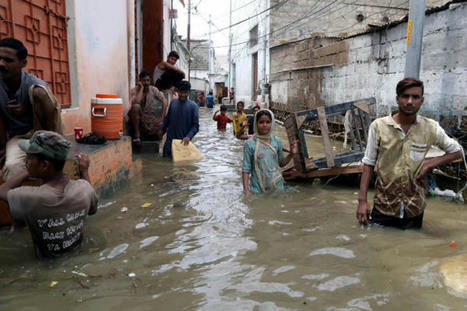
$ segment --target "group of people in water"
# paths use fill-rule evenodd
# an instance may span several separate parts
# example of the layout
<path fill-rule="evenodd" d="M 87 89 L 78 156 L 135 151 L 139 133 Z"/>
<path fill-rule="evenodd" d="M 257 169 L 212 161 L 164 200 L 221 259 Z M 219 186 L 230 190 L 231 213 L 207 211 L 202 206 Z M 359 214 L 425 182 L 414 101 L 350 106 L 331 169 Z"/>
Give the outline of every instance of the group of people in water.
<path fill-rule="evenodd" d="M 60 106 L 45 82 L 23 70 L 27 63 L 27 51 L 22 42 L 12 38 L 0 39 L 0 159 L 3 165 L 2 172 L 3 183 L 0 187 L 0 199 L 7 202 L 14 222 L 24 224 L 29 227 L 37 254 L 41 257 L 56 257 L 77 248 L 82 240 L 82 230 L 85 217 L 97 212 L 97 196 L 89 181 L 89 158 L 83 154 L 76 155 L 81 176 L 80 180 L 71 180 L 64 176 L 63 169 L 72 144 L 62 136 Z M 414 78 L 405 78 L 398 83 L 396 89 L 396 99 L 399 109 L 392 115 L 376 119 L 370 126 L 366 151 L 363 160 L 363 171 L 356 217 L 361 224 L 373 223 L 406 229 L 421 227 L 425 206 L 425 181 L 427 173 L 436 167 L 455 161 L 463 156 L 463 149 L 458 143 L 447 135 L 436 121 L 420 116 L 418 112 L 424 101 L 424 82 Z M 175 66 L 179 55 L 172 51 L 166 60 L 157 65 L 152 76 L 147 72 L 141 72 L 136 87 L 130 91 L 131 106 L 128 113 L 129 128 L 134 146 L 139 145 L 145 139 L 159 140 L 165 137 L 162 153 L 164 157 L 171 157 L 172 140 L 180 139 L 182 144 L 187 145 L 199 131 L 199 106 L 189 98 L 191 86 L 184 78 L 184 73 Z M 281 168 L 289 163 L 298 150 L 298 141 L 292 141 L 285 156 L 281 140 L 273 134 L 275 121 L 273 113 L 256 105 L 252 107 L 253 115 L 245 115 L 243 102 L 238 102 L 231 119 L 227 114 L 227 107 L 223 105 L 212 115 L 219 131 L 225 131 L 228 123 L 232 123 L 235 137 L 244 141 L 242 172 L 243 191 L 246 195 L 284 191 L 284 181 Z M 375 169 L 377 174 L 374 205 L 371 211 L 367 198 L 369 184 Z M 428 152 L 434 144 L 446 152 L 443 156 L 427 159 Z M 42 180 L 42 185 L 35 187 L 22 185 L 31 180 Z"/>
<path fill-rule="evenodd" d="M 396 100 L 399 110 L 391 115 L 374 120 L 369 129 L 366 151 L 362 160 L 363 170 L 356 216 L 360 224 L 367 225 L 371 223 L 405 229 L 412 228 L 421 228 L 426 202 L 426 175 L 435 168 L 465 157 L 462 146 L 452 138 L 449 137 L 439 123 L 417 114 L 424 102 L 424 85 L 421 80 L 414 78 L 405 78 L 396 85 Z M 237 138 L 246 139 L 243 156 L 242 175 L 244 195 L 249 196 L 253 193 L 266 193 L 285 189 L 281 168 L 286 165 L 298 151 L 296 141 L 291 144 L 288 155 L 284 158 L 281 140 L 272 134 L 275 122 L 273 113 L 269 110 L 255 107 L 253 123 L 248 121 L 243 111 L 244 104 L 240 101 L 231 121 L 226 115 L 226 107 L 222 106 L 214 115 L 213 119 L 217 122 L 219 130 L 225 130 L 226 123 L 233 123 L 234 132 Z M 367 199 L 367 194 L 370 182 L 375 171 L 377 176 L 373 209 L 371 209 Z M 446 153 L 442 156 L 426 158 L 432 146 L 437 146 Z M 247 134 L 249 125 L 253 125 L 253 131 Z"/>

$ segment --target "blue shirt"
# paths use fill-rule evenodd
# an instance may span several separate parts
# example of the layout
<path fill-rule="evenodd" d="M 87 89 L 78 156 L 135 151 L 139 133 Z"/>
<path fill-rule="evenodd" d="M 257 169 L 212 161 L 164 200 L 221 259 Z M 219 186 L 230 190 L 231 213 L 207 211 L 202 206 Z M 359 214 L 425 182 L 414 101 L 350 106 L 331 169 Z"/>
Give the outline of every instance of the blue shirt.
<path fill-rule="evenodd" d="M 214 103 L 214 99 L 213 95 L 208 95 L 207 98 L 207 107 L 209 108 L 213 108 Z"/>
<path fill-rule="evenodd" d="M 197 104 L 188 99 L 184 103 L 177 99 L 172 100 L 167 114 L 164 119 L 162 130 L 167 133 L 167 137 L 163 152 L 164 157 L 171 157 L 171 145 L 173 139 L 182 139 L 186 137 L 193 138 L 199 130 L 199 109 Z"/>

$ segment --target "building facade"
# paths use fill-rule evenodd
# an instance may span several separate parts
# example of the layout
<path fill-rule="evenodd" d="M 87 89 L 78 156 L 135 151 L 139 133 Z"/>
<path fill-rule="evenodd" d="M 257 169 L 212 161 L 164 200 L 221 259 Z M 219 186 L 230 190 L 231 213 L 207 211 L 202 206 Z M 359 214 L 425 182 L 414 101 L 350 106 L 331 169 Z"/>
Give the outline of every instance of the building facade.
<path fill-rule="evenodd" d="M 129 89 L 135 85 L 137 73 L 143 70 L 152 72 L 156 64 L 166 57 L 170 49 L 170 39 L 169 0 L 62 0 L 48 1 L 44 10 L 44 0 L 16 0 L 14 1 L 2 1 L 0 38 L 13 37 L 23 41 L 29 52 L 27 71 L 46 81 L 62 105 L 62 117 L 66 134 L 71 134 L 76 126 L 83 127 L 86 133 L 91 130 L 90 112 L 91 100 L 98 93 L 113 93 L 124 99 L 124 116 L 129 108 Z"/>
<path fill-rule="evenodd" d="M 247 106 L 253 102 L 260 101 L 264 102 L 268 100 L 269 84 L 269 37 L 270 11 L 266 10 L 270 7 L 270 0 L 259 0 L 255 2 L 244 0 L 232 0 L 232 22 L 230 52 L 231 57 L 230 62 L 230 73 L 229 83 L 235 90 L 236 100 L 245 102 Z M 242 22 L 245 18 L 250 18 L 246 21 Z"/>

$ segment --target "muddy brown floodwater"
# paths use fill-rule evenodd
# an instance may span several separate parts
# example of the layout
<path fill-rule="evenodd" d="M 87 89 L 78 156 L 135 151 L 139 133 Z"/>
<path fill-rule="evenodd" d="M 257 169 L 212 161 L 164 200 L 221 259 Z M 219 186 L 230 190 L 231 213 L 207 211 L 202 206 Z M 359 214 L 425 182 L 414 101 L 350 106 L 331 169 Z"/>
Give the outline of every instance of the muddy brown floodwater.
<path fill-rule="evenodd" d="M 232 137 L 230 125 L 226 133 L 218 133 L 210 111 L 201 109 L 201 128 L 195 142 L 204 155 L 203 161 L 192 165 L 174 166 L 171 162 L 153 155 L 145 155 L 143 175 L 109 199 L 101 202 L 98 214 L 87 219 L 84 245 L 78 253 L 55 261 L 39 262 L 34 257 L 31 239 L 27 230 L 11 234 L 0 230 L 0 310 L 302 310 L 466 310 L 467 297 L 446 287 L 438 266 L 451 257 L 467 252 L 467 210 L 465 205 L 436 200 L 429 200 L 422 231 L 405 231 L 377 228 L 362 228 L 356 224 L 357 185 L 324 187 L 313 183 L 289 184 L 283 194 L 253 196 L 252 200 L 243 200 L 241 178 L 242 143 Z M 152 203 L 147 207 L 141 207 L 145 203 Z M 58 282 L 50 288 L 52 281 Z"/>

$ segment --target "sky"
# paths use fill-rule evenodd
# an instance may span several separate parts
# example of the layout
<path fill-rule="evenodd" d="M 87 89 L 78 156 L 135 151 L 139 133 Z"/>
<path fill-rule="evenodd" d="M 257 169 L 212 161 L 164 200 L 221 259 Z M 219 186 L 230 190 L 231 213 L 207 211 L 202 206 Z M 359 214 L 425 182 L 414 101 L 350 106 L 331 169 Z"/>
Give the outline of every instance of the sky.
<path fill-rule="evenodd" d="M 191 39 L 208 39 L 209 28 L 208 23 L 210 13 L 211 14 L 213 23 L 212 30 L 213 34 L 212 38 L 214 45 L 216 54 L 218 61 L 224 58 L 228 53 L 228 45 L 229 29 L 219 32 L 218 30 L 229 26 L 229 20 L 230 0 L 191 0 L 192 6 L 191 31 Z M 178 34 L 186 39 L 188 15 L 188 0 L 184 0 L 186 7 L 183 7 L 179 0 L 174 0 L 174 8 L 178 10 L 178 19 L 176 19 L 177 29 Z"/>

